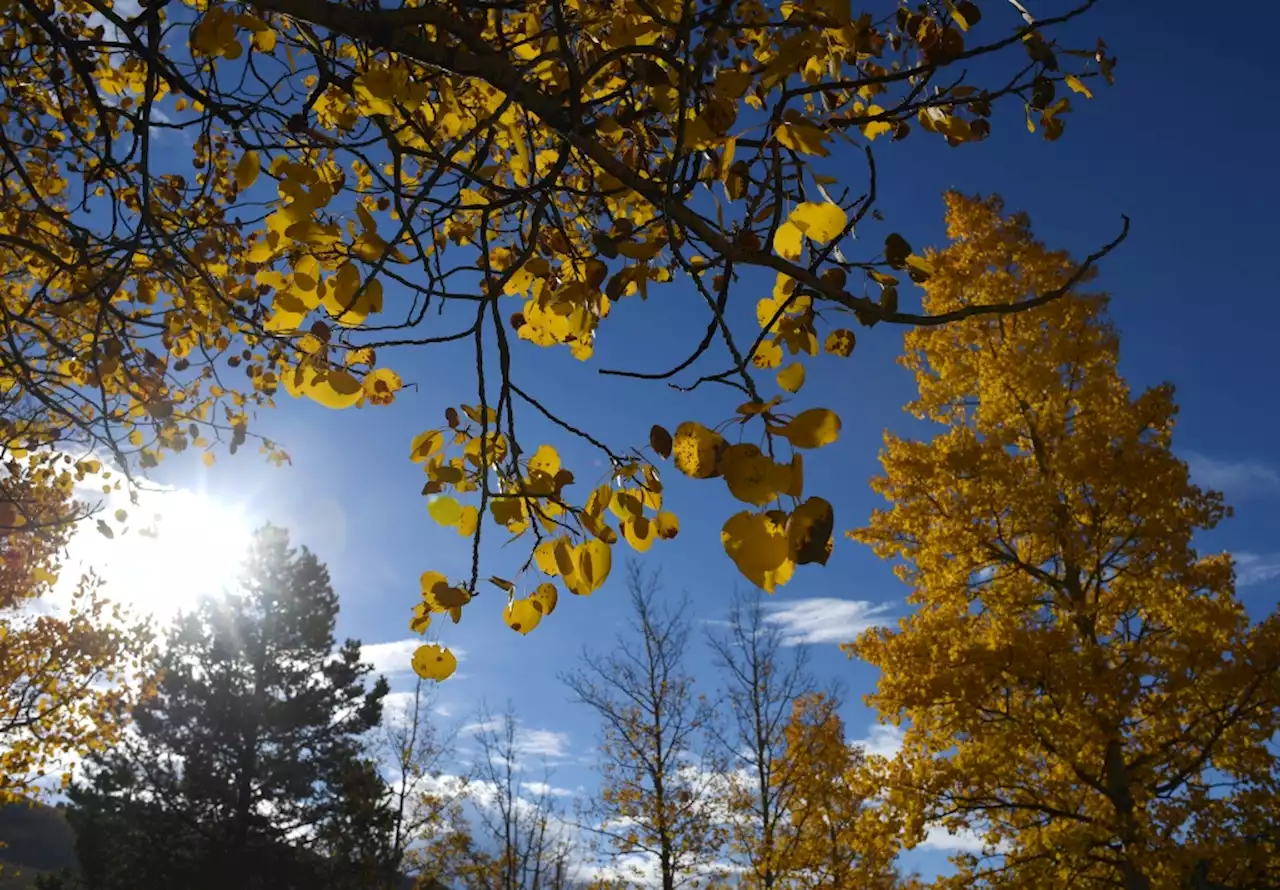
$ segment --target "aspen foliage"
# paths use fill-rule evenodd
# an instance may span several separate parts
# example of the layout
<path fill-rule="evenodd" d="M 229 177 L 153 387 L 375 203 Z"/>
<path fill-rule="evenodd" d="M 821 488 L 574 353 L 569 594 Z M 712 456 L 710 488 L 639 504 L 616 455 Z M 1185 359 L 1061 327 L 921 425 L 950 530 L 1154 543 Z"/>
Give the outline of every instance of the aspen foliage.
<path fill-rule="evenodd" d="M 887 798 L 904 815 L 908 843 L 918 842 L 931 824 L 976 832 L 985 845 L 981 855 L 956 857 L 961 869 L 942 886 L 1032 887 L 1102 886 L 1141 890 L 1203 886 L 1265 886 L 1280 874 L 1275 825 L 1276 760 L 1271 744 L 1280 714 L 1280 616 L 1251 620 L 1236 595 L 1230 555 L 1197 553 L 1194 537 L 1229 515 L 1219 494 L 1197 488 L 1171 446 L 1176 408 L 1169 384 L 1134 393 L 1118 371 L 1118 338 L 1106 315 L 1107 297 L 1072 289 L 1068 295 L 1024 314 L 978 318 L 908 333 L 903 363 L 917 376 L 918 396 L 908 411 L 939 426 L 932 438 L 916 441 L 887 434 L 876 489 L 888 501 L 854 537 L 897 565 L 915 610 L 896 627 L 868 630 L 850 650 L 880 669 L 882 678 L 870 702 L 904 728 L 904 745 L 889 778 Z M 1007 305 L 1062 286 L 1079 268 L 1067 255 L 1035 241 L 1025 215 L 1006 214 L 1000 200 L 947 196 L 948 247 L 925 256 L 934 273 L 924 286 L 926 311 L 939 314 L 977 305 Z"/>
<path fill-rule="evenodd" d="M 65 602 L 51 603 L 48 599 L 59 579 L 61 554 L 74 523 L 85 508 L 72 499 L 72 485 L 87 470 L 84 463 L 45 454 L 10 460 L 0 470 L 0 804 L 38 797 L 67 785 L 74 760 L 86 753 L 113 745 L 125 726 L 130 706 L 149 689 L 145 673 L 151 638 L 149 627 L 134 620 L 104 597 L 101 580 L 90 574 L 80 577 Z"/>
<path fill-rule="evenodd" d="M 1097 2 L 1038 17 L 1014 4 L 968 0 L 857 10 L 845 0 L 682 2 L 675 0 L 534 0 L 520 3 L 333 0 L 189 0 L 138 4 L 121 0 L 3 0 L 0 4 L 0 198 L 0 395 L 35 406 L 29 422 L 0 424 L 0 440 L 14 447 L 89 447 L 129 473 L 145 473 L 173 454 L 196 452 L 209 465 L 252 444 L 278 464 L 290 455 L 263 432 L 262 413 L 287 396 L 332 410 L 381 409 L 428 387 L 405 372 L 444 346 L 471 351 L 444 415 L 403 446 L 421 470 L 425 513 L 472 544 L 471 570 L 453 579 L 425 564 L 411 627 L 461 618 L 483 583 L 481 536 L 520 539 L 528 556 L 515 579 L 494 578 L 500 604 L 489 614 L 524 635 L 550 619 L 560 594 L 589 595 L 606 581 L 619 545 L 641 553 L 680 532 L 678 513 L 664 498 L 660 460 L 695 478 L 721 477 L 744 508 L 722 525 L 722 545 L 744 575 L 769 592 L 831 552 L 832 505 L 803 484 L 802 452 L 835 443 L 842 420 L 802 389 L 817 374 L 842 374 L 859 326 L 941 324 L 963 316 L 919 314 L 900 304 L 899 289 L 929 278 L 929 263 L 883 217 L 874 154 L 910 137 L 970 148 L 1004 124 L 1057 140 L 1071 114 L 1112 81 L 1115 62 L 1104 42 L 1062 46 L 1055 36 Z M 605 374 L 723 390 L 731 399 L 717 415 L 655 426 L 649 442 L 617 442 L 589 425 L 575 387 L 514 374 L 516 352 L 548 347 L 591 361 L 622 301 L 642 303 L 663 287 L 688 304 L 687 357 L 674 367 L 599 368 Z M 457 663 L 444 647 L 424 647 L 413 662 L 421 676 L 442 681 Z M 549 421 L 564 441 L 532 441 L 516 432 L 522 417 Z M 335 473 L 363 473 L 358 431 Z M 730 323 L 742 304 L 756 307 L 756 324 Z"/>

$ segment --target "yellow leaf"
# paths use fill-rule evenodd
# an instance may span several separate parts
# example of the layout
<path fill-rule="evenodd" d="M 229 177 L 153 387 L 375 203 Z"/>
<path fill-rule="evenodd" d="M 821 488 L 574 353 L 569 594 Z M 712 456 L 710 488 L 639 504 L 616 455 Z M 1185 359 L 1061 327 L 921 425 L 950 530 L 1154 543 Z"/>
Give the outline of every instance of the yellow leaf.
<path fill-rule="evenodd" d="M 770 593 L 788 581 L 794 572 L 794 564 L 788 556 L 788 541 L 785 530 L 786 514 L 780 511 L 770 511 L 758 514 L 747 511 L 735 515 L 728 520 L 722 530 L 722 544 L 742 574 L 758 586 Z"/>
<path fill-rule="evenodd" d="M 623 536 L 632 547 L 638 552 L 645 552 L 650 549 L 656 537 L 657 529 L 655 523 L 643 516 L 634 516 L 622 522 L 622 528 Z"/>
<path fill-rule="evenodd" d="M 403 385 L 401 378 L 396 372 L 388 368 L 378 368 L 367 374 L 363 384 L 364 396 L 371 404 L 382 405 L 390 404 L 394 399 L 394 393 L 401 389 Z"/>
<path fill-rule="evenodd" d="M 458 534 L 464 537 L 469 537 L 474 534 L 478 523 L 478 509 L 474 506 L 469 505 L 462 508 L 456 525 Z"/>
<path fill-rule="evenodd" d="M 528 599 L 545 615 L 550 615 L 554 610 L 558 602 L 558 591 L 552 583 L 543 583 L 537 587 Z"/>
<path fill-rule="evenodd" d="M 796 260 L 801 257 L 803 246 L 803 231 L 789 220 L 778 227 L 774 235 L 773 246 L 776 253 L 783 258 L 790 260 Z"/>
<path fill-rule="evenodd" d="M 723 452 L 720 462 L 720 469 L 731 493 L 739 500 L 758 506 L 763 506 L 777 497 L 775 465 L 772 459 L 765 455 L 754 444 L 743 443 L 730 446 Z"/>
<path fill-rule="evenodd" d="M 304 382 L 301 388 L 302 393 L 323 406 L 334 409 L 342 409 L 356 404 L 364 393 L 362 383 L 346 370 L 331 370 L 322 374 L 317 374 Z"/>
<path fill-rule="evenodd" d="M 799 392 L 805 381 L 805 368 L 803 364 L 797 362 L 778 372 L 777 379 L 778 385 L 783 389 L 791 393 Z"/>
<path fill-rule="evenodd" d="M 676 468 L 692 478 L 711 478 L 718 474 L 716 467 L 719 455 L 725 446 L 725 441 L 719 434 L 696 422 L 688 421 L 678 425 L 673 442 L 673 451 Z"/>
<path fill-rule="evenodd" d="M 807 410 L 795 417 L 783 427 L 776 431 L 788 439 L 793 446 L 799 448 L 819 448 L 836 441 L 841 427 L 840 420 L 835 413 L 827 409 L 816 408 Z"/>
<path fill-rule="evenodd" d="M 442 574 L 434 571 L 426 571 L 420 577 L 420 588 L 424 597 L 433 594 L 439 588 L 448 586 L 447 578 Z"/>
<path fill-rule="evenodd" d="M 831 332 L 826 339 L 824 345 L 825 350 L 830 354 L 846 357 L 850 356 L 856 343 L 856 338 L 853 331 L 846 329 L 839 329 Z"/>
<path fill-rule="evenodd" d="M 453 526 L 458 524 L 462 515 L 462 507 L 456 499 L 448 496 L 442 496 L 431 499 L 428 503 L 427 508 L 430 515 L 440 524 L 446 526 Z"/>
<path fill-rule="evenodd" d="M 780 125 L 776 132 L 778 142 L 784 146 L 800 153 L 824 157 L 830 155 L 825 145 L 830 136 L 817 126 L 807 121 L 797 120 Z"/>
<path fill-rule="evenodd" d="M 673 513 L 664 511 L 658 513 L 653 521 L 657 528 L 658 536 L 665 540 L 673 539 L 679 534 L 679 522 L 678 517 Z"/>
<path fill-rule="evenodd" d="M 421 463 L 441 448 L 443 444 L 442 432 L 438 430 L 428 430 L 415 437 L 411 444 L 411 461 L 415 463 Z"/>
<path fill-rule="evenodd" d="M 253 33 L 252 40 L 253 47 L 258 51 L 264 53 L 270 53 L 274 50 L 277 40 L 277 33 L 269 28 L 262 30 L 257 30 Z"/>
<path fill-rule="evenodd" d="M 412 632 L 419 633 L 424 633 L 430 627 L 431 619 L 430 604 L 426 602 L 421 602 L 414 606 L 412 618 L 410 620 L 409 627 Z"/>
<path fill-rule="evenodd" d="M 504 612 L 504 619 L 508 626 L 522 634 L 527 634 L 537 626 L 541 619 L 543 614 L 542 610 L 529 599 L 518 599 L 508 604 Z"/>
<path fill-rule="evenodd" d="M 831 504 L 821 497 L 812 497 L 796 508 L 786 523 L 790 559 L 799 565 L 813 563 L 825 565 L 832 551 L 833 511 Z"/>
<path fill-rule="evenodd" d="M 420 647 L 415 651 L 412 660 L 412 667 L 416 674 L 425 679 L 430 679 L 440 682 L 452 675 L 456 669 L 457 664 L 456 657 L 446 648 L 433 644 Z"/>
<path fill-rule="evenodd" d="M 242 154 L 235 167 L 233 173 L 234 178 L 240 189 L 247 189 L 253 184 L 260 172 L 260 161 L 256 151 L 248 150 Z"/>
<path fill-rule="evenodd" d="M 768 339 L 761 342 L 752 357 L 752 363 L 756 368 L 765 369 L 777 368 L 781 364 L 783 357 L 782 350 L 775 339 Z"/>
<path fill-rule="evenodd" d="M 542 572 L 548 575 L 557 576 L 561 573 L 556 561 L 555 550 L 558 543 L 564 538 L 553 540 L 544 540 L 535 548 L 534 555 L 535 563 Z"/>
<path fill-rule="evenodd" d="M 557 562 L 561 569 L 567 587 L 576 595 L 588 595 L 601 586 L 607 578 L 611 568 L 611 547 L 600 540 L 590 540 L 581 544 L 568 554 L 569 570 L 565 572 L 565 567 L 558 552 Z"/>
<path fill-rule="evenodd" d="M 847 222 L 847 216 L 841 208 L 831 203 L 805 202 L 798 205 L 789 215 L 789 222 L 811 239 L 823 243 L 830 241 L 842 232 Z"/>
<path fill-rule="evenodd" d="M 1077 77 L 1068 73 L 1065 77 L 1065 81 L 1069 88 L 1075 92 L 1084 95 L 1087 99 L 1092 99 L 1093 95 L 1090 89 Z"/>
<path fill-rule="evenodd" d="M 31 576 L 33 581 L 51 586 L 55 585 L 58 580 L 58 575 L 49 571 L 46 568 L 38 566 L 32 570 Z"/>
<path fill-rule="evenodd" d="M 214 466 L 216 459 L 214 453 L 210 451 L 207 451 L 202 454 L 202 462 L 206 467 L 210 467 Z"/>
<path fill-rule="evenodd" d="M 528 464 L 530 472 L 541 472 L 553 478 L 559 471 L 561 467 L 561 460 L 556 450 L 548 445 L 541 445 L 530 459 Z"/>

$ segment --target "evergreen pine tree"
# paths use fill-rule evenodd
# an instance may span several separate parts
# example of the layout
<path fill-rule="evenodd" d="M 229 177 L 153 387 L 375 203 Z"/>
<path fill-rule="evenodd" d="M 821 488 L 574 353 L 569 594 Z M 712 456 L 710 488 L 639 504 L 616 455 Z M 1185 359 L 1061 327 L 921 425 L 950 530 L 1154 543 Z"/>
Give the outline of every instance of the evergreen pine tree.
<path fill-rule="evenodd" d="M 363 735 L 380 721 L 386 681 L 365 685 L 371 668 L 360 662 L 360 643 L 351 639 L 335 652 L 334 624 L 339 605 L 325 566 L 309 550 L 294 551 L 285 531 L 268 525 L 256 533 L 236 589 L 202 601 L 194 612 L 179 617 L 168 633 L 159 668 L 158 694 L 135 710 L 136 731 L 124 745 L 90 760 L 88 778 L 73 787 L 68 816 L 77 833 L 77 853 L 86 890 L 302 888 L 384 886 L 395 865 L 385 851 L 390 847 L 385 797 L 366 754 Z"/>

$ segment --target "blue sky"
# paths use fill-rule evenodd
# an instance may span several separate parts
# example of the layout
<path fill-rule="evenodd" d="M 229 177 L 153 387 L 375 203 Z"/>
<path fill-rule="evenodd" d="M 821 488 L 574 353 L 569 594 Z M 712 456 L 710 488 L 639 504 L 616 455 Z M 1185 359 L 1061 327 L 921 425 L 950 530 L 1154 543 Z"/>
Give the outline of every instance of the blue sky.
<path fill-rule="evenodd" d="M 1064 137 L 1052 145 L 1026 133 L 1015 106 L 1005 106 L 989 142 L 953 150 L 917 131 L 904 144 L 877 146 L 886 224 L 866 226 L 869 245 L 898 230 L 916 245 L 942 244 L 942 190 L 1003 194 L 1009 208 L 1029 211 L 1039 238 L 1083 256 L 1116 235 L 1122 212 L 1132 217 L 1131 237 L 1102 265 L 1100 285 L 1113 295 L 1113 316 L 1123 335 L 1122 368 L 1135 388 L 1172 379 L 1182 406 L 1175 447 L 1191 461 L 1198 482 L 1225 489 L 1237 515 L 1201 542 L 1205 549 L 1232 549 L 1240 560 L 1242 598 L 1255 614 L 1273 608 L 1280 590 L 1280 401 L 1274 341 L 1280 329 L 1280 298 L 1268 260 L 1276 256 L 1280 176 L 1273 157 L 1280 128 L 1269 114 L 1266 31 L 1185 3 L 1163 4 L 1155 16 L 1145 4 L 1104 2 L 1071 31 L 1079 44 L 1090 46 L 1100 33 L 1119 59 L 1116 85 L 1077 105 Z M 475 400 L 469 349 L 447 345 L 420 355 L 391 353 L 383 359 L 412 384 L 391 407 L 338 412 L 286 399 L 256 427 L 289 449 L 294 465 L 275 470 L 248 450 L 207 470 L 194 462 L 165 465 L 159 479 L 284 526 L 328 563 L 341 598 L 340 632 L 377 645 L 396 689 L 407 689 L 407 621 L 421 571 L 435 569 L 460 578 L 470 563 L 469 544 L 426 514 L 421 471 L 407 460 L 411 437 L 441 424 L 445 407 Z M 439 704 L 461 720 L 483 699 L 500 706 L 510 697 L 555 767 L 554 783 L 568 788 L 595 783 L 590 767 L 596 729 L 589 715 L 570 702 L 556 674 L 572 666 L 583 645 L 607 646 L 626 615 L 622 573 L 616 565 L 613 580 L 587 600 L 565 595 L 557 612 L 526 638 L 501 623 L 499 591 L 489 587 L 456 628 L 445 623 L 441 641 L 465 651 L 457 677 L 440 688 Z M 678 362 L 699 338 L 706 320 L 691 289 L 678 284 L 655 290 L 648 303 L 622 303 L 602 327 L 595 360 L 587 364 L 521 343 L 516 374 L 575 421 L 620 447 L 644 443 L 650 425 L 725 419 L 739 400 L 727 389 L 678 394 L 661 384 L 598 377 L 598 366 L 653 370 Z M 806 461 L 808 489 L 833 501 L 840 531 L 861 524 L 878 502 L 868 488 L 883 430 L 912 431 L 900 407 L 914 392 L 910 376 L 894 364 L 903 331 L 884 327 L 860 331 L 852 359 L 816 361 L 800 404 L 834 407 L 845 422 L 840 441 Z M 850 701 L 845 711 L 851 738 L 870 737 L 874 718 L 859 702 L 875 685 L 874 670 L 841 656 L 832 641 L 869 619 L 903 615 L 905 590 L 867 549 L 840 537 L 828 567 L 807 566 L 773 598 L 776 617 L 800 637 L 820 630 L 811 655 L 821 678 L 840 681 Z M 745 584 L 719 546 L 719 526 L 738 508 L 720 484 L 686 480 L 667 472 L 667 505 L 681 516 L 681 536 L 656 545 L 642 560 L 663 572 L 672 595 L 688 592 L 697 621 L 722 618 L 734 584 Z M 525 412 L 520 422 L 526 450 L 544 441 L 557 445 L 584 492 L 604 470 L 597 456 Z M 491 524 L 481 574 L 510 576 L 520 545 L 502 548 Z M 715 691 L 710 659 L 699 650 L 689 667 Z M 937 867 L 944 853 L 923 850 L 906 861 L 926 872 Z M 763 280 L 738 309 L 747 320 L 772 282 Z"/>

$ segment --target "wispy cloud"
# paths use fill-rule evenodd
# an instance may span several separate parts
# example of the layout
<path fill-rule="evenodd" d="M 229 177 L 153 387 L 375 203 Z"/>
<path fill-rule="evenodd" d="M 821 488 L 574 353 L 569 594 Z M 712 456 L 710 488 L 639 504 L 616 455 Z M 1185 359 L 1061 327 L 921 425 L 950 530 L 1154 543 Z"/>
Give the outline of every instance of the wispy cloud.
<path fill-rule="evenodd" d="M 1243 587 L 1265 583 L 1280 578 L 1280 553 L 1263 554 L 1241 551 L 1233 554 L 1236 565 L 1236 578 L 1238 586 Z"/>
<path fill-rule="evenodd" d="M 417 637 L 405 639 L 361 645 L 361 660 L 372 665 L 375 674 L 383 674 L 390 678 L 403 675 L 412 674 L 412 657 L 415 651 L 427 641 Z M 455 647 L 448 647 L 460 663 L 465 658 L 465 650 Z"/>
<path fill-rule="evenodd" d="M 865 629 L 887 623 L 885 613 L 890 608 L 889 604 L 874 604 L 868 601 L 821 597 L 794 600 L 787 603 L 771 603 L 766 621 L 782 629 L 784 645 L 851 642 Z"/>
<path fill-rule="evenodd" d="M 1273 466 L 1248 460 L 1233 461 L 1214 458 L 1199 452 L 1184 452 L 1193 480 L 1199 486 L 1219 491 L 1237 498 L 1280 493 L 1280 470 Z"/>
<path fill-rule="evenodd" d="M 569 737 L 567 733 L 542 729 L 532 729 L 522 728 L 517 731 L 516 740 L 516 749 L 523 756 L 539 756 L 551 758 L 559 758 L 565 756 L 570 748 Z"/>
<path fill-rule="evenodd" d="M 518 726 L 515 731 L 514 744 L 515 753 L 520 757 L 540 757 L 558 759 L 567 756 L 570 750 L 570 741 L 567 733 L 558 731 Z M 470 723 L 462 727 L 461 733 L 465 735 L 480 736 L 492 733 L 502 733 L 505 726 L 504 718 L 493 718 L 485 721 Z"/>

